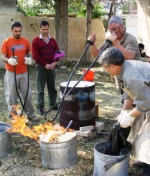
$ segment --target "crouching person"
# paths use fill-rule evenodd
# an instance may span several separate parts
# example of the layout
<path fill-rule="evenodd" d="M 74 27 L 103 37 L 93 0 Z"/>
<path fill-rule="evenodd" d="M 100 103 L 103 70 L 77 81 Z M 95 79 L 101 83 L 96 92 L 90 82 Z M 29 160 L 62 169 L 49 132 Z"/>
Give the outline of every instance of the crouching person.
<path fill-rule="evenodd" d="M 119 121 L 121 127 L 125 128 L 131 126 L 131 131 L 128 137 L 128 141 L 132 143 L 134 145 L 136 158 L 142 165 L 143 171 L 143 175 L 145 176 L 149 176 L 150 174 L 150 64 L 135 60 L 125 60 L 124 56 L 120 50 L 114 47 L 105 50 L 100 57 L 99 60 L 106 72 L 115 77 L 118 82 L 120 82 L 121 87 L 130 97 L 135 103 L 136 104 L 135 108 L 134 108 L 128 112 L 126 111 L 122 111 L 118 117 L 118 123 Z"/>

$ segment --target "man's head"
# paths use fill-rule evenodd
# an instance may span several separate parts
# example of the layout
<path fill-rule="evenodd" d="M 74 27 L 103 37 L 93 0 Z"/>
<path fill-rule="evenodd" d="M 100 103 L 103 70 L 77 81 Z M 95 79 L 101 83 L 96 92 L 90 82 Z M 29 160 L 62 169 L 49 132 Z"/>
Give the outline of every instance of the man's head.
<path fill-rule="evenodd" d="M 48 36 L 49 24 L 47 21 L 41 21 L 40 26 L 40 32 L 42 36 Z"/>
<path fill-rule="evenodd" d="M 99 59 L 99 61 L 102 65 L 106 72 L 107 72 L 111 75 L 114 76 L 112 75 L 117 75 L 119 74 L 125 59 L 121 51 L 118 49 L 114 47 L 109 47 L 111 48 L 106 49 L 102 54 Z"/>
<path fill-rule="evenodd" d="M 108 29 L 112 35 L 114 32 L 116 34 L 118 39 L 122 39 L 123 36 L 125 32 L 125 30 L 123 22 L 121 18 L 117 16 L 112 16 L 109 21 L 108 24 Z"/>
<path fill-rule="evenodd" d="M 20 22 L 13 22 L 11 26 L 11 31 L 13 35 L 14 38 L 19 39 L 21 36 L 22 30 L 22 26 Z"/>

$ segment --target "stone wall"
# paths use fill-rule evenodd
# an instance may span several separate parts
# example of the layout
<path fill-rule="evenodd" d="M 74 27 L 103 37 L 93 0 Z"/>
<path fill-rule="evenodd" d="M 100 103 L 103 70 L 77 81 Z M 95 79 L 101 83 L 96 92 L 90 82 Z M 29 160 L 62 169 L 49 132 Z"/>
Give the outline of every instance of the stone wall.
<path fill-rule="evenodd" d="M 0 14 L 5 13 L 7 12 L 5 11 L 12 11 L 10 12 L 15 11 L 16 11 L 16 0 L 0 0 Z"/>
<path fill-rule="evenodd" d="M 25 16 L 21 13 L 17 12 L 13 11 L 15 12 L 6 11 L 5 14 L 1 15 L 0 16 L 0 43 L 1 44 L 3 40 L 11 35 L 10 27 L 13 21 L 19 21 L 21 22 L 23 27 L 22 36 L 27 38 L 32 43 L 32 39 L 38 35 L 39 35 L 39 24 L 43 19 L 48 21 L 50 25 L 50 27 L 49 32 L 51 36 L 55 37 L 54 20 L 54 18 L 42 17 L 29 17 Z M 86 19 L 81 19 L 69 18 L 68 28 L 68 59 L 73 60 L 78 60 L 83 51 L 85 47 L 85 43 L 86 39 L 85 35 L 86 33 Z M 105 32 L 102 21 L 99 19 L 94 19 L 96 20 L 92 20 L 92 27 L 91 31 L 97 35 L 97 43 L 96 41 L 97 46 L 101 44 L 105 39 Z M 4 63 L 0 60 L 0 67 L 4 67 Z"/>

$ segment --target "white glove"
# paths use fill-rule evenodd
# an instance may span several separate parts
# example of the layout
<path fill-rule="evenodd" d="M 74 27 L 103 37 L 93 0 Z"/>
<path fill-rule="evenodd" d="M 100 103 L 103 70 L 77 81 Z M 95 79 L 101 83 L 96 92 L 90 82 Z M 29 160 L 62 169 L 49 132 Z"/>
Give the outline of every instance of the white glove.
<path fill-rule="evenodd" d="M 8 63 L 13 66 L 15 66 L 19 63 L 17 61 L 17 56 L 13 57 L 12 57 L 8 59 Z"/>
<path fill-rule="evenodd" d="M 25 60 L 25 64 L 30 65 L 32 65 L 32 58 L 30 57 L 26 57 L 24 58 Z"/>
<path fill-rule="evenodd" d="M 97 35 L 93 34 L 89 36 L 87 40 L 88 41 L 90 41 L 94 44 L 96 40 L 96 36 Z"/>
<path fill-rule="evenodd" d="M 118 123 L 120 123 L 120 126 L 123 128 L 125 128 L 132 125 L 135 118 L 136 117 L 131 116 L 127 111 L 122 111 L 117 118 L 118 119 Z"/>

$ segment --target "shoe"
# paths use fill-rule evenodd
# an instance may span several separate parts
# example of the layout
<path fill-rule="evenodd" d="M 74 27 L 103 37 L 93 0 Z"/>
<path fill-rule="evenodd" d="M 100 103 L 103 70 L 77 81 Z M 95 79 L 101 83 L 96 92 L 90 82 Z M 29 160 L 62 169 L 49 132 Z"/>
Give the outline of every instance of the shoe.
<path fill-rule="evenodd" d="M 45 114 L 45 111 L 43 109 L 39 108 L 37 109 L 37 113 L 41 115 Z"/>
<path fill-rule="evenodd" d="M 39 117 L 35 116 L 31 117 L 28 119 L 32 122 L 39 122 L 40 121 Z"/>
<path fill-rule="evenodd" d="M 136 161 L 132 163 L 132 167 L 135 168 L 144 168 L 145 164 L 145 163 L 140 161 Z"/>
<path fill-rule="evenodd" d="M 49 106 L 52 108 L 52 110 L 58 110 L 58 106 L 57 105 L 54 106 L 54 105 Z M 53 108 L 52 107 L 53 107 Z"/>

